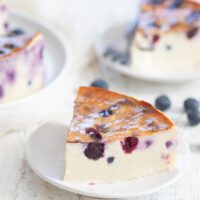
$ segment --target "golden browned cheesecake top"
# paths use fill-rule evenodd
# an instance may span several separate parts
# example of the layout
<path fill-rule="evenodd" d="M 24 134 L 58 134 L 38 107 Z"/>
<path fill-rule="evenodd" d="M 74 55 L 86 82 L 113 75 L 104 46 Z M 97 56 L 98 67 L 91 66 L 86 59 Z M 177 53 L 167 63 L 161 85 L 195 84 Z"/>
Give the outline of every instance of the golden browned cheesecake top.
<path fill-rule="evenodd" d="M 167 130 L 174 127 L 174 123 L 163 114 L 151 105 L 144 101 L 140 101 L 132 97 L 120 94 L 103 89 L 94 87 L 80 87 L 77 96 L 75 103 L 74 111 L 74 115 L 67 136 L 67 142 L 81 142 L 86 143 L 94 141 L 94 137 L 96 139 L 100 138 L 104 141 L 111 141 L 122 140 L 126 137 L 131 136 L 135 136 L 150 135 L 155 134 L 159 131 Z"/>
<path fill-rule="evenodd" d="M 200 25 L 200 5 L 197 1 L 185 0 L 143 0 L 139 22 L 139 26 L 138 27 L 139 31 L 146 33 L 154 33 L 152 34 L 159 33 L 168 33 L 174 31 L 188 31 L 192 29 L 190 28 L 199 27 Z"/>

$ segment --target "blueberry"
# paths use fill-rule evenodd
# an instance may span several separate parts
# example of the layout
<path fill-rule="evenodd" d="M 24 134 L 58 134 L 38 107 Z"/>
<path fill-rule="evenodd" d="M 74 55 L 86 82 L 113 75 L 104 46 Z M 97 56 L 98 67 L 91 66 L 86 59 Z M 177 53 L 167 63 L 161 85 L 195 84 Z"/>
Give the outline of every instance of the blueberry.
<path fill-rule="evenodd" d="M 174 0 L 174 1 L 169 7 L 169 8 L 174 9 L 178 8 L 182 5 L 183 1 L 184 0 Z"/>
<path fill-rule="evenodd" d="M 158 22 L 153 21 L 149 23 L 148 22 L 148 26 L 158 28 L 162 27 L 159 25 L 161 24 L 156 23 Z"/>
<path fill-rule="evenodd" d="M 104 153 L 105 144 L 103 143 L 94 142 L 90 142 L 89 144 L 88 142 L 86 149 L 84 151 L 85 156 L 89 159 L 97 160 L 102 157 L 103 157 Z"/>
<path fill-rule="evenodd" d="M 110 109 L 107 109 L 100 111 L 99 114 L 101 117 L 107 117 L 113 114 L 113 111 Z"/>
<path fill-rule="evenodd" d="M 120 59 L 120 63 L 123 65 L 128 65 L 130 62 L 130 55 L 129 54 L 125 54 L 121 56 Z"/>
<path fill-rule="evenodd" d="M 13 30 L 10 32 L 8 34 L 9 37 L 16 36 L 18 36 L 24 34 L 24 31 L 20 29 L 17 29 Z"/>
<path fill-rule="evenodd" d="M 0 97 L 1 99 L 4 95 L 4 89 L 0 84 Z"/>
<path fill-rule="evenodd" d="M 15 80 L 16 76 L 16 72 L 13 70 L 9 71 L 7 73 L 7 78 L 12 84 Z"/>
<path fill-rule="evenodd" d="M 5 48 L 12 49 L 18 48 L 15 44 L 9 43 L 8 43 L 4 45 Z"/>
<path fill-rule="evenodd" d="M 188 16 L 186 19 L 186 23 L 188 24 L 191 24 L 192 23 L 200 18 L 200 11 L 194 11 L 189 15 Z"/>
<path fill-rule="evenodd" d="M 0 49 L 0 54 L 4 54 L 6 52 L 4 50 Z"/>
<path fill-rule="evenodd" d="M 194 112 L 190 112 L 187 114 L 188 120 L 190 125 L 193 126 L 198 125 L 200 122 L 200 112 L 198 111 L 192 111 Z"/>
<path fill-rule="evenodd" d="M 153 142 L 151 140 L 147 140 L 146 142 L 145 140 L 145 147 L 147 148 L 151 146 Z"/>
<path fill-rule="evenodd" d="M 94 128 L 90 127 L 92 128 L 86 128 L 85 130 L 88 135 L 92 138 L 96 140 L 101 140 L 102 138 L 101 134 Z"/>
<path fill-rule="evenodd" d="M 91 86 L 96 87 L 105 88 L 103 89 L 108 89 L 108 83 L 105 81 L 101 79 L 97 79 L 99 80 L 94 80 L 91 84 Z"/>
<path fill-rule="evenodd" d="M 173 145 L 172 141 L 166 141 L 165 146 L 167 147 L 165 148 L 169 148 Z"/>
<path fill-rule="evenodd" d="M 191 28 L 187 33 L 186 31 L 186 35 L 188 39 L 192 39 L 198 32 L 199 28 L 198 27 L 195 27 Z"/>
<path fill-rule="evenodd" d="M 153 4 L 160 4 L 164 2 L 164 0 L 150 0 L 150 3 Z"/>
<path fill-rule="evenodd" d="M 156 35 L 153 35 L 152 42 L 153 44 L 157 43 L 160 39 L 160 36 L 158 34 L 154 34 Z"/>
<path fill-rule="evenodd" d="M 122 148 L 125 153 L 130 153 L 134 150 L 135 150 L 137 146 L 139 141 L 137 137 L 126 137 L 122 143 L 121 141 Z"/>
<path fill-rule="evenodd" d="M 4 28 L 7 30 L 9 26 L 9 23 L 7 22 L 4 23 Z"/>
<path fill-rule="evenodd" d="M 32 84 L 32 80 L 28 80 L 28 83 L 27 81 L 28 86 L 31 86 Z"/>
<path fill-rule="evenodd" d="M 101 117 L 107 117 L 114 114 L 120 107 L 117 105 L 115 104 L 105 109 L 100 111 L 99 114 Z"/>
<path fill-rule="evenodd" d="M 106 48 L 103 54 L 104 57 L 107 57 L 113 54 L 114 52 L 113 48 L 109 47 L 107 48 Z"/>
<path fill-rule="evenodd" d="M 169 98 L 165 95 L 160 95 L 162 96 L 159 96 L 156 100 L 155 104 L 156 108 L 162 111 L 164 111 L 170 108 L 171 104 L 171 102 Z"/>
<path fill-rule="evenodd" d="M 110 157 L 109 158 L 108 156 L 107 161 L 109 164 L 113 162 L 114 161 L 114 157 L 112 156 Z"/>
<path fill-rule="evenodd" d="M 173 49 L 172 48 L 172 46 L 170 45 L 166 45 L 166 49 L 169 50 Z"/>
<path fill-rule="evenodd" d="M 114 62 L 120 60 L 121 57 L 120 54 L 115 52 L 115 53 L 112 58 L 112 62 L 113 60 Z"/>
<path fill-rule="evenodd" d="M 185 100 L 184 103 L 184 109 L 186 112 L 187 113 L 191 112 L 198 111 L 199 107 L 199 101 L 193 98 L 189 98 Z"/>

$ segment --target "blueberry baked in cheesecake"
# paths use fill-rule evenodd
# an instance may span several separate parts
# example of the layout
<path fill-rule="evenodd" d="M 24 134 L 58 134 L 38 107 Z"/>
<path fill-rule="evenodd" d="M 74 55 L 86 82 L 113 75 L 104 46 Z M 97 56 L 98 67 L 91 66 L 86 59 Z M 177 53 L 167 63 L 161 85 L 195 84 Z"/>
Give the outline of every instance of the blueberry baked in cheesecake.
<path fill-rule="evenodd" d="M 200 48 L 200 36 L 199 32 L 200 22 L 200 5 L 198 2 L 190 0 L 143 0 L 141 8 L 141 13 L 139 17 L 138 26 L 135 35 L 135 39 L 132 45 L 132 57 L 133 67 L 144 72 L 150 69 L 153 73 L 170 72 L 173 70 L 179 70 L 179 72 L 186 71 L 192 68 L 197 69 L 200 65 L 200 58 L 199 54 Z"/>
<path fill-rule="evenodd" d="M 74 114 L 67 136 L 66 143 L 66 167 L 64 180 L 69 181 L 75 181 L 89 183 L 107 183 L 127 181 L 137 178 L 157 173 L 175 168 L 176 160 L 176 149 L 177 141 L 176 136 L 176 131 L 174 123 L 158 110 L 145 101 L 140 101 L 135 98 L 113 92 L 101 88 L 93 87 L 80 87 L 75 103 Z"/>
<path fill-rule="evenodd" d="M 41 88 L 44 83 L 44 69 L 43 56 L 44 42 L 41 33 L 37 33 L 33 35 L 28 35 L 16 30 L 12 31 L 5 36 L 0 36 L 0 103 L 6 102 L 26 96 Z"/>

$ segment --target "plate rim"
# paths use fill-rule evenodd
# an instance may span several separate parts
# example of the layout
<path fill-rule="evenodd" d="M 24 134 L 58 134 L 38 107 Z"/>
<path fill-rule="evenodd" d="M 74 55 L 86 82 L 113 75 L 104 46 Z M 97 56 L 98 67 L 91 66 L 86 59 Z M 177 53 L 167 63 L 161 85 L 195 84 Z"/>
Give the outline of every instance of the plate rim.
<path fill-rule="evenodd" d="M 103 194 L 103 195 L 97 192 L 89 191 L 85 191 L 85 189 L 78 189 L 73 186 L 70 185 L 70 182 L 65 182 L 61 180 L 53 178 L 49 176 L 43 175 L 34 165 L 30 160 L 29 157 L 29 145 L 33 136 L 42 128 L 46 126 L 48 126 L 48 124 L 54 124 L 59 125 L 59 123 L 51 121 L 44 124 L 41 126 L 31 134 L 27 142 L 26 147 L 25 159 L 26 159 L 28 164 L 33 171 L 37 175 L 42 179 L 51 184 L 63 190 L 79 194 L 92 197 L 103 198 L 120 198 L 125 199 L 123 198 L 139 197 L 145 195 L 147 195 L 152 194 L 161 190 L 174 183 L 185 174 L 185 173 L 189 167 L 190 159 L 190 152 L 189 147 L 183 139 L 182 137 L 178 136 L 178 138 L 181 144 L 184 148 L 185 150 L 184 157 L 187 157 L 187 164 L 185 168 L 180 171 L 179 169 L 179 173 L 169 180 L 163 184 L 152 189 L 147 190 L 145 191 L 141 191 L 134 194 L 135 193 L 121 194 L 123 195 L 116 194 L 118 195 L 112 194 L 113 195 L 107 194 Z M 94 186 L 96 185 L 92 186 L 90 187 L 96 187 Z"/>
<path fill-rule="evenodd" d="M 28 96 L 23 97 L 19 99 L 14 100 L 9 102 L 1 103 L 0 105 L 0 109 L 6 109 L 6 108 L 18 105 L 18 104 L 28 102 L 29 100 L 40 96 L 46 92 L 56 84 L 63 76 L 65 74 L 70 70 L 72 64 L 71 57 L 71 51 L 70 46 L 62 33 L 56 29 L 53 29 L 54 26 L 50 25 L 52 24 L 50 23 L 45 20 L 39 18 L 39 17 L 17 9 L 11 9 L 10 14 L 10 15 L 19 17 L 25 19 L 25 20 L 39 25 L 43 27 L 47 30 L 58 39 L 63 47 L 65 57 L 64 58 L 63 66 L 60 70 L 56 77 L 53 78 L 51 82 L 50 82 L 42 88 L 37 91 L 34 93 Z"/>
<path fill-rule="evenodd" d="M 116 28 L 120 29 L 120 28 L 125 26 L 125 24 L 128 24 L 128 21 L 123 21 L 125 22 L 115 23 L 113 24 L 106 29 L 98 35 L 97 39 L 94 45 L 95 51 L 97 55 L 99 58 L 100 62 L 103 66 L 102 67 L 110 68 L 111 69 L 121 74 L 129 77 L 134 79 L 148 82 L 163 83 L 176 83 L 191 82 L 197 80 L 199 77 L 200 79 L 200 70 L 198 74 L 197 71 L 193 70 L 190 70 L 189 73 L 191 73 L 191 76 L 187 76 L 188 74 L 186 71 L 183 75 L 185 76 L 170 76 L 174 73 L 172 73 L 166 76 L 160 76 L 162 77 L 157 76 L 153 76 L 143 75 L 142 72 L 138 72 L 133 70 L 130 65 L 124 65 L 116 64 L 104 57 L 102 53 L 102 49 L 103 45 L 102 46 L 102 41 L 104 41 L 104 37 L 106 37 L 107 33 Z"/>

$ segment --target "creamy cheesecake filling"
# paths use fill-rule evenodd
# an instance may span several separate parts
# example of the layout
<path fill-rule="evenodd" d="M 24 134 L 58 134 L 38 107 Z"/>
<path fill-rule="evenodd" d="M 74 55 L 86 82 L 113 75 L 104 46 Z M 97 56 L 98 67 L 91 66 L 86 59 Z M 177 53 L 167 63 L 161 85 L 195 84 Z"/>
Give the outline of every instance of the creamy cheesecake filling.
<path fill-rule="evenodd" d="M 200 44 L 200 35 L 198 31 L 193 38 L 188 38 L 187 33 L 177 32 L 176 33 L 163 35 L 153 35 L 145 38 L 142 34 L 138 33 L 136 36 L 134 43 L 132 47 L 132 52 L 133 68 L 145 74 L 147 70 L 151 70 L 155 74 L 166 73 L 170 73 L 172 70 L 183 73 L 187 72 L 188 69 L 196 69 L 200 68 L 200 58 L 199 54 Z"/>
<path fill-rule="evenodd" d="M 4 37 L 0 38 L 0 102 L 2 103 L 6 102 L 26 96 L 41 88 L 44 83 L 44 75 L 45 71 L 44 70 L 43 55 L 44 43 L 41 35 L 37 34 L 34 36 L 27 36 L 25 35 L 13 37 Z"/>
<path fill-rule="evenodd" d="M 95 160 L 93 159 L 89 159 L 84 153 L 86 149 L 88 144 L 80 143 L 67 143 L 66 148 L 66 168 L 64 180 L 69 181 L 76 181 L 90 183 L 96 183 L 117 182 L 128 181 L 137 178 L 157 173 L 161 171 L 169 170 L 175 167 L 176 155 L 176 147 L 177 143 L 176 136 L 176 132 L 174 128 L 168 131 L 164 131 L 152 136 L 144 136 L 138 137 L 138 143 L 131 152 L 127 152 L 123 148 L 123 141 L 117 141 L 105 143 L 104 149 L 103 156 Z"/>
<path fill-rule="evenodd" d="M 200 36 L 199 32 L 200 24 L 200 4 L 194 1 L 180 0 L 148 0 L 143 3 L 137 29 L 135 35 L 131 50 L 132 58 L 132 65 L 135 70 L 145 74 L 146 73 L 152 73 L 156 75 L 167 73 L 172 74 L 175 72 L 185 73 L 189 70 L 193 69 L 198 70 L 200 69 L 200 58 L 198 53 L 200 48 Z"/>

